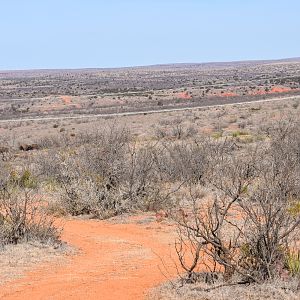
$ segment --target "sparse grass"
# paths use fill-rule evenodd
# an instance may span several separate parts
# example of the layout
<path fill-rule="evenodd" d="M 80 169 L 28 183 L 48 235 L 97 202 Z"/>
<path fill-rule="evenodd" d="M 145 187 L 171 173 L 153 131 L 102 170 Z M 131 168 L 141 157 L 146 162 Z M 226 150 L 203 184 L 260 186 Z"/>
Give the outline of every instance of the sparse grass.
<path fill-rule="evenodd" d="M 290 251 L 290 252 L 286 254 L 285 261 L 286 266 L 291 275 L 294 276 L 300 277 L 300 253 L 299 251 L 295 252 Z"/>
<path fill-rule="evenodd" d="M 293 200 L 292 199 L 291 204 L 288 210 L 289 214 L 290 214 L 294 217 L 296 217 L 300 215 L 300 200 Z"/>
<path fill-rule="evenodd" d="M 299 299 L 300 295 L 297 291 L 298 280 L 296 279 L 290 281 L 286 281 L 276 280 L 265 283 L 261 285 L 230 285 L 219 288 L 213 289 L 214 285 L 210 285 L 203 283 L 192 284 L 182 286 L 180 281 L 167 283 L 158 288 L 152 290 L 149 294 L 147 299 L 152 300 L 226 300 L 295 300 Z M 205 291 L 205 289 L 212 289 L 209 291 Z M 217 283 L 215 286 L 219 285 L 221 283 Z"/>
<path fill-rule="evenodd" d="M 217 139 L 221 138 L 223 136 L 223 132 L 215 132 L 213 133 L 212 134 L 212 138 Z"/>
<path fill-rule="evenodd" d="M 38 242 L 32 242 L 30 243 L 23 243 L 16 245 L 7 245 L 0 249 L 0 284 L 3 284 L 8 281 L 15 280 L 23 276 L 25 272 L 38 265 L 49 262 L 54 263 L 59 263 L 64 259 L 66 254 L 71 254 L 76 252 L 70 246 L 64 245 L 57 247 L 49 244 L 42 244 Z"/>
<path fill-rule="evenodd" d="M 248 133 L 244 131 L 238 131 L 240 130 L 236 131 L 235 131 L 231 133 L 232 137 L 236 138 L 242 136 L 248 136 L 249 134 Z"/>
<path fill-rule="evenodd" d="M 238 140 L 240 143 L 249 144 L 254 142 L 254 137 L 251 135 L 240 135 L 239 137 L 238 135 Z"/>

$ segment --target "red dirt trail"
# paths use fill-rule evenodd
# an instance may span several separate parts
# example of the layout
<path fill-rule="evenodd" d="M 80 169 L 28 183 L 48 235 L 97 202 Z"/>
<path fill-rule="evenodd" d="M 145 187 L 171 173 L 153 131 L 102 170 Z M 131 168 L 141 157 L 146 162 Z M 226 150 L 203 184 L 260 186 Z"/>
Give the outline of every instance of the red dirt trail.
<path fill-rule="evenodd" d="M 0 287 L 0 299 L 28 299 L 32 300 L 39 299 L 43 300 L 54 299 L 115 299 L 119 300 L 134 299 L 144 299 L 148 290 L 166 280 L 165 275 L 160 271 L 165 263 L 169 272 L 168 276 L 176 275 L 175 267 L 170 255 L 174 239 L 172 227 L 154 222 L 152 216 L 144 215 L 140 217 L 131 217 L 129 221 L 124 224 L 92 220 L 73 220 L 67 221 L 64 227 L 63 240 L 78 248 L 80 252 L 65 261 L 62 265 L 54 264 L 47 264 L 32 271 L 20 279 L 6 284 Z M 162 256 L 164 264 L 160 261 Z"/>

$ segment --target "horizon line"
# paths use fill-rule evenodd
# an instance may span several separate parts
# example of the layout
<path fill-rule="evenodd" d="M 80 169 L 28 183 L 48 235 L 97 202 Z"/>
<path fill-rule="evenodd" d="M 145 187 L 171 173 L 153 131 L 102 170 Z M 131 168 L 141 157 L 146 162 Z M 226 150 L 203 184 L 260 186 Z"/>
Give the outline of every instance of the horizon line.
<path fill-rule="evenodd" d="M 170 66 L 199 65 L 203 65 L 216 64 L 214 65 L 222 64 L 243 63 L 276 62 L 300 61 L 300 56 L 298 57 L 277 58 L 271 59 L 249 59 L 241 60 L 219 61 L 193 62 L 185 62 L 167 63 L 163 63 L 139 65 L 122 66 L 116 67 L 88 67 L 54 68 L 39 68 L 17 69 L 0 69 L 0 73 L 13 72 L 19 72 L 42 71 L 68 71 L 91 70 L 116 70 L 125 69 L 148 68 L 159 67 Z"/>

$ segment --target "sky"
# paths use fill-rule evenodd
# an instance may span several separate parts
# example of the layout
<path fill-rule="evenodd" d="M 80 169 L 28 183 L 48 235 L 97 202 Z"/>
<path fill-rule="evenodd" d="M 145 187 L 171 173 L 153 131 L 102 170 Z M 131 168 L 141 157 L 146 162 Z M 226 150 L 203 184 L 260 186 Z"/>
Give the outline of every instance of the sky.
<path fill-rule="evenodd" d="M 300 56 L 300 0 L 155 0 L 24 0 L 0 0 L 0 70 L 27 69 L 113 67 L 135 66 L 172 63 L 192 63 L 284 58 Z"/>

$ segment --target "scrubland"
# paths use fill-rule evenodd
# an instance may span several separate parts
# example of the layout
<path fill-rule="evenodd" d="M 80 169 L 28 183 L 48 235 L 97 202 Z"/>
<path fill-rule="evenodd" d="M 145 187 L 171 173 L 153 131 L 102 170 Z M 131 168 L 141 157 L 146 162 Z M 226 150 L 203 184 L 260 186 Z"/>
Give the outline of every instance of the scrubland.
<path fill-rule="evenodd" d="M 149 214 L 162 225 L 167 224 L 172 233 L 174 258 L 173 263 L 177 271 L 177 278 L 167 276 L 167 282 L 147 293 L 149 299 L 299 299 L 300 281 L 299 231 L 300 225 L 300 138 L 299 97 L 286 100 L 215 107 L 184 111 L 100 119 L 1 123 L 0 162 L 0 255 L 3 267 L 13 264 L 16 270 L 21 266 L 11 261 L 18 256 L 10 255 L 10 264 L 5 263 L 5 257 L 16 249 L 38 249 L 36 257 L 55 257 L 70 251 L 65 244 L 63 225 L 64 220 L 113 220 L 117 221 L 123 216 Z M 159 257 L 163 262 L 168 257 Z"/>

